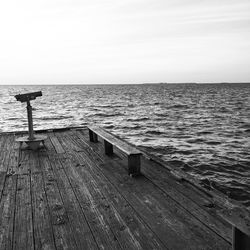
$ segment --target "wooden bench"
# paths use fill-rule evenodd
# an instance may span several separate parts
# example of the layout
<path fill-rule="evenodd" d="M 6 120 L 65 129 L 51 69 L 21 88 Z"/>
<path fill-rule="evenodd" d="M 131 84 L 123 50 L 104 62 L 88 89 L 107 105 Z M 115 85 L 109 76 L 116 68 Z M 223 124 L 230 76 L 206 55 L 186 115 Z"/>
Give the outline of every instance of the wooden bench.
<path fill-rule="evenodd" d="M 105 154 L 110 155 L 114 154 L 113 153 L 113 146 L 114 146 L 127 155 L 128 159 L 128 174 L 132 176 L 136 176 L 140 175 L 140 166 L 141 162 L 140 157 L 142 153 L 134 147 L 122 140 L 109 133 L 103 129 L 99 127 L 95 126 L 88 126 L 89 134 L 89 138 L 91 142 L 98 142 L 98 136 L 99 136 L 104 139 L 104 144 Z"/>

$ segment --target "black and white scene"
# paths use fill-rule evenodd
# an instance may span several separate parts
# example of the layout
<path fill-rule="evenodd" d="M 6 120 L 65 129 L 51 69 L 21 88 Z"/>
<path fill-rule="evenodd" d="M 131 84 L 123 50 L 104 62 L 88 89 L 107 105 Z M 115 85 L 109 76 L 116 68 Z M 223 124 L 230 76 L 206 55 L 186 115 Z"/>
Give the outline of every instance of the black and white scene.
<path fill-rule="evenodd" d="M 81 250 L 95 249 L 168 250 L 196 249 L 201 250 L 250 250 L 250 22 L 250 0 L 244 0 L 123 0 L 59 0 L 9 0 L 0 2 L 0 250 L 58 249 Z"/>

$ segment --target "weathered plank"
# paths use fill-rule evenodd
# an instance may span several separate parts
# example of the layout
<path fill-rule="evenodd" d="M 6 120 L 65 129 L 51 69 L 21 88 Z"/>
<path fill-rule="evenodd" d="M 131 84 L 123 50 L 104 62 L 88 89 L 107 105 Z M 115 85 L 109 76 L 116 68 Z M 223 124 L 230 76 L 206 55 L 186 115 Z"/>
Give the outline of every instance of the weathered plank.
<path fill-rule="evenodd" d="M 16 250 L 24 249 L 22 250 L 34 249 L 33 225 L 32 218 L 31 196 L 30 193 L 30 176 L 28 175 L 18 175 L 17 185 L 15 211 L 15 221 L 14 230 L 13 249 L 18 249 Z"/>
<path fill-rule="evenodd" d="M 18 165 L 18 161 L 19 151 L 18 147 L 14 147 L 15 141 L 14 143 L 14 138 L 13 134 L 8 134 L 1 137 L 3 141 L 1 141 L 0 168 L 1 169 L 0 174 L 0 217 L 1 215 L 0 223 L 1 227 L 0 228 L 0 249 L 12 249 L 13 241 L 13 228 L 15 215 L 15 211 L 16 191 L 17 177 L 13 169 Z"/>
<path fill-rule="evenodd" d="M 0 249 L 12 250 L 13 240 L 13 227 L 15 216 L 15 207 L 16 193 L 17 175 L 12 175 L 14 176 L 7 176 L 5 182 L 2 198 L 0 204 Z"/>
<path fill-rule="evenodd" d="M 0 151 L 1 149 L 1 152 L 4 147 L 4 145 L 8 136 L 7 134 L 0 134 Z M 1 158 L 1 154 L 0 156 Z"/>
<path fill-rule="evenodd" d="M 6 178 L 15 174 L 18 165 L 19 157 L 19 146 L 14 141 L 14 137 L 10 135 L 8 136 L 10 140 L 6 140 L 7 143 L 9 143 L 6 149 L 3 149 L 2 154 L 4 154 L 5 155 L 4 160 L 2 163 L 2 167 L 0 168 L 4 171 L 0 171 L 0 201 L 2 197 L 2 192 L 5 184 Z"/>
<path fill-rule="evenodd" d="M 18 172 L 20 156 L 20 144 L 17 142 L 13 140 L 13 142 L 9 157 L 9 160 L 7 172 L 8 175 L 12 175 Z"/>
<path fill-rule="evenodd" d="M 55 133 L 55 136 L 57 136 L 57 138 L 60 142 L 63 148 L 68 152 L 68 151 L 75 152 L 80 152 L 85 150 L 86 149 L 82 147 L 75 143 L 74 142 L 74 141 L 68 139 L 70 139 L 70 135 L 71 133 L 75 133 L 75 131 L 67 131 L 69 132 Z"/>
<path fill-rule="evenodd" d="M 54 146 L 53 145 L 50 137 L 52 136 L 55 137 L 54 133 L 51 132 L 46 135 L 48 135 L 48 139 L 46 141 L 45 139 L 44 145 L 45 143 L 45 148 L 39 151 L 39 155 L 47 155 L 45 156 L 53 155 L 57 155 L 57 152 Z M 62 147 L 61 145 L 60 147 Z M 62 150 L 64 150 L 63 148 Z"/>
<path fill-rule="evenodd" d="M 42 173 L 40 170 L 39 161 L 37 152 L 29 151 L 29 162 L 31 173 L 31 191 L 32 205 L 33 221 L 34 229 L 33 227 L 34 235 L 35 249 L 45 249 L 43 250 L 52 249 L 50 250 L 56 249 L 53 232 L 51 219 L 46 194 L 44 189 L 44 185 Z"/>
<path fill-rule="evenodd" d="M 16 171 L 17 174 L 22 175 L 29 175 L 30 173 L 30 162 L 29 164 L 30 158 L 30 150 L 22 150 L 21 148 L 20 152 L 19 156 L 20 156 L 18 164 Z"/>
<path fill-rule="evenodd" d="M 57 153 L 65 153 L 65 152 L 59 141 L 58 141 L 57 137 L 52 134 L 54 133 L 50 133 L 50 139 Z"/>
<path fill-rule="evenodd" d="M 4 152 L 6 152 L 4 148 L 4 145 L 8 136 L 9 135 L 4 134 L 0 134 L 0 153 L 1 151 L 0 158 L 0 202 L 1 200 L 2 192 L 4 187 L 6 172 L 3 166 L 3 162 L 7 160 L 5 160 L 6 156 L 6 153 Z"/>
<path fill-rule="evenodd" d="M 0 202 L 1 200 L 3 191 L 5 183 L 6 173 L 5 171 L 0 171 Z"/>
<path fill-rule="evenodd" d="M 13 150 L 12 151 L 14 140 L 14 136 L 12 135 L 8 135 L 6 139 L 5 143 L 1 150 L 0 161 L 0 171 L 7 171 L 8 166 L 9 162 L 10 155 Z"/>

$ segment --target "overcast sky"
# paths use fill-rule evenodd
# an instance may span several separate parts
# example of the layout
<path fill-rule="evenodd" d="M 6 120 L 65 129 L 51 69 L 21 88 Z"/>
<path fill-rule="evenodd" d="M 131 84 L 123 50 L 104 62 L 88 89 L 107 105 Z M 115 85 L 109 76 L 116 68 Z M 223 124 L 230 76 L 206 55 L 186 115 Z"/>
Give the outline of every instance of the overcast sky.
<path fill-rule="evenodd" d="M 28 84 L 83 83 L 132 83 L 155 82 L 235 82 L 250 81 L 250 0 L 245 0 L 101 0 L 6 0 L 0 2 L 0 83 Z"/>

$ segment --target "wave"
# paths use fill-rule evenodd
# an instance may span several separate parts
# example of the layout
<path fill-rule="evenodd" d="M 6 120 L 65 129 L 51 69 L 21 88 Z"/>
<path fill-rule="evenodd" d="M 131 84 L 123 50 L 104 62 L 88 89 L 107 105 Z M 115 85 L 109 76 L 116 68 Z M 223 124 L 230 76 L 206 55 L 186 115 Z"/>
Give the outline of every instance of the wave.
<path fill-rule="evenodd" d="M 106 113 L 96 113 L 92 114 L 88 114 L 87 117 L 112 117 L 123 116 L 123 114 L 121 113 L 114 113 L 110 114 Z"/>
<path fill-rule="evenodd" d="M 18 121 L 20 119 L 16 117 L 8 117 L 10 118 L 6 118 L 10 121 Z"/>
<path fill-rule="evenodd" d="M 155 102 L 153 103 L 151 104 L 153 105 L 157 105 L 155 106 L 160 105 L 165 104 L 162 102 Z"/>
<path fill-rule="evenodd" d="M 197 135 L 202 135 L 213 134 L 213 132 L 211 131 L 207 131 L 203 130 L 205 131 L 199 131 L 198 130 Z"/>
<path fill-rule="evenodd" d="M 95 105 L 94 104 L 93 109 L 95 108 L 96 110 L 100 110 L 100 108 L 111 108 L 109 109 L 118 108 L 122 108 L 126 106 L 121 105 L 117 105 L 111 104 L 109 105 Z"/>
<path fill-rule="evenodd" d="M 127 107 L 135 107 L 137 105 L 131 104 L 127 104 Z"/>
<path fill-rule="evenodd" d="M 189 106 L 188 105 L 180 104 L 176 104 L 168 107 L 166 108 L 173 109 L 171 108 L 176 109 L 174 108 L 178 109 L 189 108 Z"/>
<path fill-rule="evenodd" d="M 131 121 L 135 122 L 140 121 L 146 121 L 150 119 L 147 117 L 139 117 L 137 118 L 128 118 L 127 121 Z"/>
<path fill-rule="evenodd" d="M 165 133 L 160 131 L 154 130 L 149 130 L 144 133 L 154 135 L 161 135 Z"/>
<path fill-rule="evenodd" d="M 238 128 L 249 129 L 250 129 L 250 124 L 245 124 L 238 126 Z"/>
<path fill-rule="evenodd" d="M 131 129 L 136 130 L 140 129 L 139 130 L 143 129 L 142 128 L 142 126 L 138 125 L 128 125 L 126 126 L 124 125 L 119 127 L 122 129 L 126 130 L 130 129 L 129 130 Z"/>
<path fill-rule="evenodd" d="M 178 154 L 187 155 L 191 155 L 195 153 L 195 150 L 177 150 L 173 153 Z"/>
<path fill-rule="evenodd" d="M 206 141 L 206 144 L 211 145 L 219 145 L 222 143 L 218 141 Z"/>
<path fill-rule="evenodd" d="M 204 139 L 200 138 L 194 138 L 186 140 L 187 143 L 195 144 L 198 143 L 203 143 L 206 141 Z"/>
<path fill-rule="evenodd" d="M 112 129 L 116 126 L 112 125 L 103 125 L 102 124 L 103 128 L 108 129 Z"/>
<path fill-rule="evenodd" d="M 177 160 L 167 160 L 166 163 L 172 166 L 176 167 L 180 167 L 181 168 L 185 163 L 183 161 Z"/>
<path fill-rule="evenodd" d="M 64 120 L 75 118 L 72 116 L 56 116 L 52 117 L 43 117 L 39 118 L 39 117 L 35 119 L 38 120 L 51 121 L 56 120 L 54 121 L 59 120 Z"/>
<path fill-rule="evenodd" d="M 155 113 L 156 116 L 165 118 L 168 117 L 168 113 Z"/>

